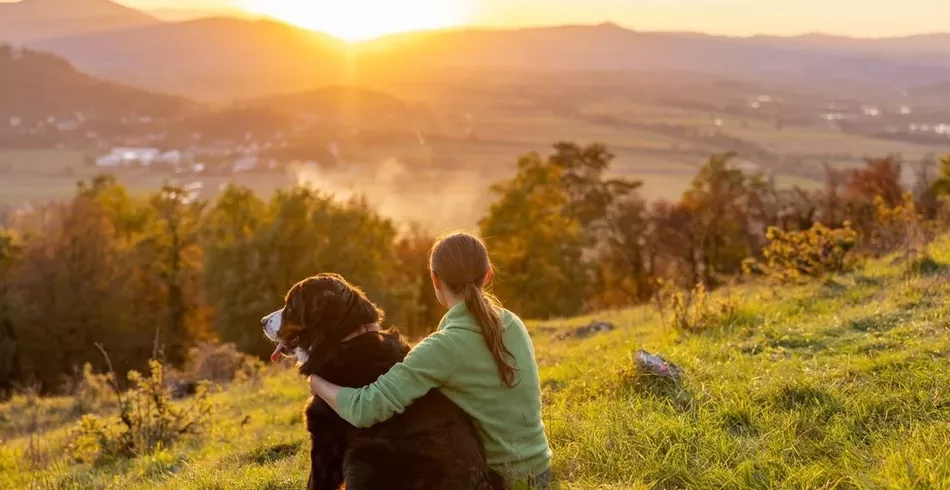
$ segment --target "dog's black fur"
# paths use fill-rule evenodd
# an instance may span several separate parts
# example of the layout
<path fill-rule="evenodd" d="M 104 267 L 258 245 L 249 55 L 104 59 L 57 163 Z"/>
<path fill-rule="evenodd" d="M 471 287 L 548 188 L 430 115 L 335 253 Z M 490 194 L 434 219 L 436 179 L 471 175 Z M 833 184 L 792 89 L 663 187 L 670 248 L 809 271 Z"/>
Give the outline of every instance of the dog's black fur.
<path fill-rule="evenodd" d="M 501 477 L 487 466 L 483 448 L 471 418 L 437 390 L 433 390 L 412 404 L 404 413 L 366 429 L 355 428 L 341 418 L 321 399 L 314 397 L 306 408 L 307 428 L 311 437 L 311 471 L 308 488 L 312 490 L 336 489 L 345 482 L 347 490 L 411 489 L 428 490 L 476 490 L 504 489 L 504 483 Z M 322 274 L 296 284 L 288 294 L 278 335 L 290 348 L 302 347 L 310 353 L 307 362 L 299 368 L 302 375 L 316 374 L 335 384 L 348 387 L 361 387 L 372 383 L 407 355 L 410 347 L 395 330 L 362 334 L 343 343 L 345 337 L 359 330 L 361 326 L 381 322 L 383 313 L 360 291 L 335 274 Z"/>

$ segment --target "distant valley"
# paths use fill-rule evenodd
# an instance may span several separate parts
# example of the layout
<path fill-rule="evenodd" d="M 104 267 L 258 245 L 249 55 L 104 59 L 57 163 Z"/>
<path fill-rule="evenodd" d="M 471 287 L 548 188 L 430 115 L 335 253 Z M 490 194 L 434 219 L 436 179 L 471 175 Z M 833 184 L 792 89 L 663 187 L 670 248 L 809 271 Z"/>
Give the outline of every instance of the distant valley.
<path fill-rule="evenodd" d="M 950 36 L 944 34 L 877 40 L 823 36 L 728 38 L 696 34 L 635 32 L 613 24 L 505 30 L 461 29 L 403 34 L 356 44 L 273 21 L 227 18 L 163 21 L 102 0 L 82 0 L 66 9 L 54 9 L 52 0 L 27 0 L 20 4 L 0 4 L 0 26 L 11 25 L 11 11 L 20 20 L 15 31 L 0 27 L 0 37 L 28 46 L 0 48 L 0 207 L 17 207 L 70 196 L 75 181 L 106 171 L 117 175 L 134 190 L 148 191 L 168 180 L 190 185 L 201 197 L 213 196 L 224 183 L 236 182 L 266 194 L 298 182 L 344 196 L 365 194 L 399 220 L 423 221 L 436 228 L 473 222 L 490 199 L 488 186 L 511 173 L 515 159 L 530 151 L 546 152 L 555 141 L 602 142 L 616 155 L 615 171 L 644 180 L 647 198 L 676 198 L 708 155 L 736 150 L 741 165 L 758 169 L 787 186 L 822 186 L 826 168 L 850 168 L 870 157 L 899 154 L 914 167 L 950 150 Z M 49 37 L 53 19 L 102 13 L 121 24 L 88 22 L 80 32 L 62 30 Z"/>

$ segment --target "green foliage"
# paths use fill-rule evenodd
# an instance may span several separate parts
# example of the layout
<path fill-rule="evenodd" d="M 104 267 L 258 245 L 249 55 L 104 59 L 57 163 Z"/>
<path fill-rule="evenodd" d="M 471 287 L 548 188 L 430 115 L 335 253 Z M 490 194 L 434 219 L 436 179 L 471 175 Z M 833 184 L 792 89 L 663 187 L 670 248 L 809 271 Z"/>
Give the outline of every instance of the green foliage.
<path fill-rule="evenodd" d="M 14 236 L 0 227 L 0 399 L 5 398 L 14 388 L 13 383 L 22 379 L 22 374 L 20 357 L 21 351 L 18 343 L 16 327 L 16 307 L 14 303 L 13 284 L 11 277 L 11 271 L 21 258 L 21 249 L 19 244 L 14 241 Z"/>
<path fill-rule="evenodd" d="M 595 320 L 611 322 L 618 329 L 583 339 L 558 340 L 558 334 L 593 321 L 590 317 L 529 324 L 541 369 L 544 422 L 554 455 L 553 470 L 561 489 L 734 488 L 851 488 L 863 490 L 919 488 L 947 489 L 950 454 L 950 360 L 945 318 L 949 308 L 938 299 L 950 294 L 950 281 L 940 275 L 904 277 L 902 267 L 887 260 L 873 260 L 857 271 L 834 276 L 834 286 L 817 282 L 777 287 L 774 296 L 767 287 L 744 287 L 735 316 L 749 317 L 711 335 L 686 335 L 660 327 L 664 319 L 651 307 L 599 313 Z M 306 385 L 293 370 L 267 372 L 260 387 L 232 384 L 208 396 L 214 402 L 214 429 L 129 460 L 75 463 L 64 450 L 71 441 L 65 425 L 53 425 L 54 407 L 73 403 L 54 398 L 37 398 L 39 431 L 33 436 L 35 467 L 26 459 L 31 437 L 25 433 L 6 438 L 0 448 L 0 488 L 126 488 L 130 490 L 197 488 L 301 488 L 306 486 L 309 442 L 300 411 L 309 396 Z M 641 347 L 660 354 L 684 369 L 679 386 L 638 371 L 631 357 Z M 12 410 L 0 407 L 18 426 L 29 426 L 32 412 L 19 402 Z M 950 260 L 950 243 L 944 238 L 930 247 L 929 254 L 941 266 Z M 101 423 L 121 432 L 122 426 L 109 411 L 98 413 Z"/>
<path fill-rule="evenodd" d="M 818 222 L 808 230 L 800 231 L 784 231 L 775 227 L 770 227 L 767 233 L 768 243 L 761 252 L 766 264 L 760 265 L 753 260 L 745 265 L 747 273 L 756 270 L 763 271 L 772 278 L 784 282 L 791 282 L 806 278 L 814 278 L 844 271 L 848 264 L 849 253 L 856 247 L 857 235 L 848 222 L 841 229 L 831 229 Z"/>
<path fill-rule="evenodd" d="M 115 385 L 115 393 L 118 398 L 119 417 L 103 417 L 95 415 L 85 415 L 69 434 L 70 442 L 67 449 L 72 458 L 81 462 L 100 462 L 143 455 L 167 447 L 185 435 L 202 433 L 210 419 L 212 405 L 209 399 L 209 384 L 201 383 L 194 397 L 184 404 L 173 404 L 165 379 L 165 367 L 158 361 L 149 361 L 150 374 L 145 376 L 136 371 L 129 371 L 128 380 L 132 385 L 129 390 L 122 392 Z"/>
<path fill-rule="evenodd" d="M 518 163 L 518 174 L 511 180 L 493 187 L 492 191 L 501 197 L 491 207 L 489 213 L 480 223 L 480 229 L 497 270 L 495 292 L 511 308 L 528 318 L 542 318 L 571 314 L 578 311 L 583 303 L 587 284 L 587 272 L 582 258 L 585 242 L 582 225 L 578 217 L 565 213 L 565 209 L 570 202 L 567 192 L 561 187 L 564 170 L 543 160 L 536 153 L 521 158 Z"/>
<path fill-rule="evenodd" d="M 155 214 L 137 249 L 144 263 L 150 263 L 149 273 L 153 277 L 154 285 L 160 292 L 165 307 L 160 310 L 158 331 L 167 361 L 173 365 L 178 365 L 184 361 L 189 348 L 197 340 L 208 335 L 198 317 L 200 293 L 198 286 L 202 263 L 202 250 L 199 243 L 199 231 L 201 227 L 204 203 L 190 201 L 187 193 L 183 188 L 166 184 L 150 199 L 150 211 Z"/>
<path fill-rule="evenodd" d="M 313 189 L 293 188 L 263 199 L 247 188 L 230 186 L 213 202 L 193 201 L 185 189 L 168 184 L 149 196 L 132 196 L 109 175 L 78 183 L 75 196 L 67 202 L 51 203 L 9 221 L 15 233 L 0 232 L 0 393 L 13 391 L 16 383 L 36 378 L 43 393 L 57 392 L 63 377 L 88 362 L 100 372 L 103 366 L 93 347 L 95 342 L 107 342 L 119 373 L 144 369 L 156 344 L 163 348 L 170 367 L 181 369 L 191 348 L 203 342 L 224 342 L 253 355 L 264 358 L 273 348 L 259 332 L 258 319 L 279 307 L 290 285 L 317 272 L 338 272 L 359 285 L 386 310 L 389 323 L 415 338 L 432 331 L 443 312 L 432 293 L 426 265 L 432 235 L 417 227 L 399 228 L 360 199 L 342 201 Z M 863 168 L 829 174 L 829 187 L 823 191 L 779 190 L 773 181 L 745 170 L 735 154 L 712 155 L 677 202 L 647 203 L 639 194 L 640 182 L 611 177 L 613 157 L 603 145 L 558 143 L 550 155 L 527 154 L 519 160 L 516 176 L 493 187 L 494 201 L 479 227 L 497 267 L 495 292 L 507 306 L 528 318 L 566 317 L 580 312 L 627 307 L 654 298 L 660 278 L 690 292 L 698 283 L 714 289 L 739 273 L 744 267 L 790 280 L 842 270 L 854 238 L 837 229 L 850 220 L 863 253 L 879 255 L 900 252 L 911 273 L 937 270 L 921 252 L 935 235 L 933 194 L 920 183 L 917 196 L 902 195 L 900 162 L 894 158 L 868 160 Z"/>
<path fill-rule="evenodd" d="M 690 225 L 692 229 L 689 246 L 683 248 L 688 254 L 688 259 L 693 284 L 700 282 L 710 285 L 717 285 L 723 275 L 735 275 L 741 268 L 742 261 L 753 254 L 756 244 L 750 241 L 749 234 L 751 223 L 756 218 L 750 204 L 757 199 L 756 193 L 762 183 L 756 178 L 729 164 L 736 155 L 728 153 L 711 157 L 693 180 L 690 188 L 684 193 L 682 204 L 692 215 Z"/>
<path fill-rule="evenodd" d="M 950 154 L 940 160 L 940 176 L 932 183 L 932 189 L 938 198 L 950 195 Z"/>
<path fill-rule="evenodd" d="M 248 189 L 232 187 L 226 190 L 210 210 L 203 223 L 204 283 L 209 304 L 213 310 L 214 331 L 225 341 L 234 343 L 242 351 L 265 357 L 274 347 L 253 326 L 266 314 L 280 307 L 285 293 L 296 281 L 319 272 L 336 272 L 360 286 L 386 309 L 404 307 L 393 299 L 391 290 L 395 252 L 393 247 L 397 234 L 393 223 L 371 210 L 364 200 L 352 200 L 342 203 L 318 192 L 301 188 L 277 192 L 269 203 L 263 203 Z"/>
<path fill-rule="evenodd" d="M 428 307 L 425 318 L 420 315 L 419 302 L 427 292 L 424 286 L 426 237 L 416 237 L 411 248 L 397 248 L 397 232 L 392 222 L 381 217 L 361 199 L 340 202 L 318 192 L 300 188 L 278 193 L 266 204 L 245 188 L 229 187 L 212 206 L 192 200 L 184 188 L 168 185 L 146 198 L 131 197 L 112 177 L 102 176 L 77 184 L 76 197 L 69 202 L 46 205 L 16 223 L 23 239 L 0 236 L 0 352 L 11 354 L 0 357 L 1 391 L 12 391 L 12 382 L 38 378 L 47 393 L 59 389 L 61 377 L 89 361 L 98 370 L 104 368 L 93 344 L 107 342 L 119 373 L 147 368 L 145 363 L 158 343 L 171 367 L 182 367 L 192 347 L 215 338 L 235 344 L 238 350 L 264 357 L 273 349 L 258 328 L 259 318 L 279 307 L 288 288 L 303 277 L 323 271 L 340 273 L 359 284 L 399 322 L 431 322 L 418 330 L 435 328 L 437 308 Z M 399 262 L 412 259 L 414 265 L 403 267 Z"/>
<path fill-rule="evenodd" d="M 392 302 L 398 303 L 399 307 L 387 312 L 387 322 L 400 327 L 400 332 L 410 338 L 420 339 L 436 329 L 444 312 L 435 295 L 431 281 L 428 261 L 430 249 L 435 241 L 434 237 L 414 223 L 397 241 L 395 245 L 396 259 L 393 272 L 394 278 L 389 287 Z"/>
<path fill-rule="evenodd" d="M 499 199 L 491 205 L 488 215 L 478 224 L 498 271 L 496 293 L 508 305 L 527 317 L 542 318 L 575 314 L 582 309 L 591 294 L 596 296 L 614 285 L 614 276 L 594 278 L 598 270 L 597 255 L 608 257 L 628 272 L 626 257 L 640 253 L 627 225 L 643 217 L 630 206 L 641 183 L 620 179 L 608 179 L 604 177 L 614 157 L 601 145 L 580 146 L 569 143 L 558 143 L 553 154 L 544 159 L 535 152 L 521 157 L 518 162 L 518 174 L 511 180 L 494 185 L 492 191 Z M 643 264 L 638 255 L 633 261 Z"/>

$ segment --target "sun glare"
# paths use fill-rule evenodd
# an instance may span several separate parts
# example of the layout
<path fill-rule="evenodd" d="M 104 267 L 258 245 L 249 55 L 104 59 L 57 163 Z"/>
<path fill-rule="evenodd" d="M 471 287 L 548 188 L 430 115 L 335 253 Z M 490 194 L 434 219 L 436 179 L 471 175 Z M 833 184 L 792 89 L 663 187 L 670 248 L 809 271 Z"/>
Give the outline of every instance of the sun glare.
<path fill-rule="evenodd" d="M 251 12 L 271 17 L 306 28 L 326 33 L 348 41 L 360 41 L 385 35 L 409 31 L 450 27 L 462 22 L 465 15 L 464 0 L 339 0 L 335 1 L 321 0 L 246 0 L 245 8 Z"/>

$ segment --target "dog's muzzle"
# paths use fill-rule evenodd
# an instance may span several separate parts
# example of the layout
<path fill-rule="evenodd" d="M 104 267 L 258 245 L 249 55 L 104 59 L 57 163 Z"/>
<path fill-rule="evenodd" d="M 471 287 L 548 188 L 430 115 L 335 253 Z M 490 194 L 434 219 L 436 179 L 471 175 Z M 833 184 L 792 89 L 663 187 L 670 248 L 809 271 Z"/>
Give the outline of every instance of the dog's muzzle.
<path fill-rule="evenodd" d="M 262 318 L 261 321 L 262 328 L 266 337 L 273 342 L 277 344 L 276 348 L 270 358 L 272 362 L 277 362 L 281 355 L 291 355 L 285 350 L 286 346 L 284 342 L 279 339 L 279 333 L 281 326 L 282 314 L 284 310 L 280 309 Z"/>

